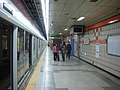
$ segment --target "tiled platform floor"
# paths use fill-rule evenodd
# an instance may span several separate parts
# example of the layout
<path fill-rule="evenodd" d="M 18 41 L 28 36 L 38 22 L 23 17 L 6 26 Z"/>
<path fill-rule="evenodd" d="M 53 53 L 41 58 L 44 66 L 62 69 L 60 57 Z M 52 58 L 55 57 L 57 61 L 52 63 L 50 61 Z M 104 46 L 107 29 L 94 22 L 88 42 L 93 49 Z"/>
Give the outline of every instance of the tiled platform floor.
<path fill-rule="evenodd" d="M 37 81 L 36 85 L 35 90 L 120 90 L 120 80 L 119 80 L 104 72 L 93 66 L 92 66 L 85 62 L 74 57 L 71 58 L 71 60 L 66 60 L 64 63 L 62 60 L 58 62 L 59 61 L 53 61 L 53 55 L 51 50 L 49 49 L 51 48 L 47 48 L 43 63 L 40 70 L 41 70 L 39 75 Z"/>

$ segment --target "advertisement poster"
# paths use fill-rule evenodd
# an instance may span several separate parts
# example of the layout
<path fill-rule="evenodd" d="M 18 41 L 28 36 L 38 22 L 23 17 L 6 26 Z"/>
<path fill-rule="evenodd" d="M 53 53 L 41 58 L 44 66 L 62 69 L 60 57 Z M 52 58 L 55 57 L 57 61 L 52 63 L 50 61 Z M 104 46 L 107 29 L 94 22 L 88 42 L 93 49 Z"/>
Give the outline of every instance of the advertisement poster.
<path fill-rule="evenodd" d="M 99 58 L 99 50 L 100 46 L 99 48 L 99 43 L 96 43 L 96 58 Z"/>

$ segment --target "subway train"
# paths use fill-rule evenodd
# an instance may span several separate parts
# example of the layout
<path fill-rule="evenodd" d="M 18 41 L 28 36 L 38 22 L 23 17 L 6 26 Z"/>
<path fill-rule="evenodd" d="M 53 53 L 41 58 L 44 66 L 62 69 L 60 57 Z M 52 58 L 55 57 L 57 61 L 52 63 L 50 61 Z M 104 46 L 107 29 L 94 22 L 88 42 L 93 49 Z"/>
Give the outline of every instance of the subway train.
<path fill-rule="evenodd" d="M 10 10 L 5 4 L 6 3 L 0 3 L 0 90 L 18 90 L 21 86 L 22 88 L 26 85 L 25 84 L 29 78 L 34 68 L 40 57 L 42 52 L 47 44 L 46 40 L 44 38 L 40 33 L 39 30 L 36 29 L 35 26 L 30 23 L 27 19 L 23 17 L 21 13 L 17 12 L 17 9 L 13 11 Z M 9 3 L 9 4 L 13 5 L 10 3 Z M 15 9 L 14 6 L 13 9 Z M 0 2 L 2 2 L 1 0 Z"/>

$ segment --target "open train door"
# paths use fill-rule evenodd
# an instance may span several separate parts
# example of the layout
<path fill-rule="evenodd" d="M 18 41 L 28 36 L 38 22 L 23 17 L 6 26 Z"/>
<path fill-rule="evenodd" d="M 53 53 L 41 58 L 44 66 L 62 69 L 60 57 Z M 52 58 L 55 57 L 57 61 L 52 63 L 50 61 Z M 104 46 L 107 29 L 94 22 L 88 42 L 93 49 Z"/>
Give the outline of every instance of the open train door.
<path fill-rule="evenodd" d="M 12 80 L 11 82 L 12 78 L 12 54 L 11 56 L 12 52 L 12 28 L 13 28 L 12 24 L 11 24 L 4 20 L 0 18 L 0 90 L 12 90 Z"/>

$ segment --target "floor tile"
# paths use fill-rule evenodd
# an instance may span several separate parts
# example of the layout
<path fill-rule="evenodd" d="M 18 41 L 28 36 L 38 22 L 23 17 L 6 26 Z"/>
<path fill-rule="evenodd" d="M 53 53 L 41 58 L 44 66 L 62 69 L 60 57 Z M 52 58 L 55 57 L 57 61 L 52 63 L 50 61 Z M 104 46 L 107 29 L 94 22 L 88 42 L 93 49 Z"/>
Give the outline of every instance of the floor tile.
<path fill-rule="evenodd" d="M 53 58 L 53 54 L 49 47 L 48 49 L 47 47 L 46 57 L 45 55 L 44 61 L 41 68 L 41 72 L 37 80 L 36 89 L 34 90 L 120 90 L 120 80 L 117 79 L 103 71 L 81 60 L 78 61 L 78 58 L 74 57 L 73 56 L 71 60 L 64 61 L 66 62 L 60 61 L 54 61 Z M 117 83 L 115 82 L 116 80 L 117 82 Z M 61 58 L 61 55 L 60 56 Z"/>

